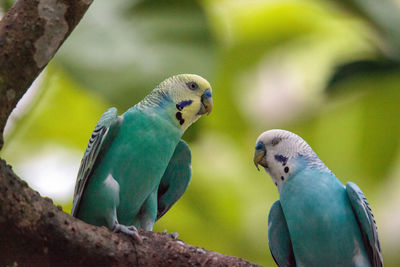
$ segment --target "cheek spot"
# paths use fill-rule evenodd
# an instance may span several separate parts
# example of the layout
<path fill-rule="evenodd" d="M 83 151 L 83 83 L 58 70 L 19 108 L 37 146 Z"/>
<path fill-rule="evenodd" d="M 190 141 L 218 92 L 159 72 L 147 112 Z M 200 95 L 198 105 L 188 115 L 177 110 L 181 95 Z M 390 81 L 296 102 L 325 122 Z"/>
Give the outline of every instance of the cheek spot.
<path fill-rule="evenodd" d="M 274 155 L 275 160 L 283 164 L 287 164 L 286 163 L 288 160 L 288 158 L 282 155 L 276 154 L 278 155 Z"/>
<path fill-rule="evenodd" d="M 181 112 L 177 112 L 176 115 L 177 120 L 179 121 L 180 125 L 182 125 L 185 121 L 182 117 L 182 113 Z"/>
<path fill-rule="evenodd" d="M 277 182 L 275 182 L 276 187 L 277 186 Z"/>
<path fill-rule="evenodd" d="M 281 180 L 284 181 L 284 177 L 282 176 L 281 175 Z"/>
<path fill-rule="evenodd" d="M 176 108 L 180 111 L 187 106 L 191 105 L 193 102 L 193 100 L 184 100 L 180 102 L 181 103 L 176 104 Z"/>
<path fill-rule="evenodd" d="M 181 106 L 178 104 L 176 104 L 176 108 L 180 111 L 183 109 L 182 106 Z"/>
<path fill-rule="evenodd" d="M 284 172 L 287 173 L 289 172 L 289 167 L 286 166 L 284 169 Z"/>

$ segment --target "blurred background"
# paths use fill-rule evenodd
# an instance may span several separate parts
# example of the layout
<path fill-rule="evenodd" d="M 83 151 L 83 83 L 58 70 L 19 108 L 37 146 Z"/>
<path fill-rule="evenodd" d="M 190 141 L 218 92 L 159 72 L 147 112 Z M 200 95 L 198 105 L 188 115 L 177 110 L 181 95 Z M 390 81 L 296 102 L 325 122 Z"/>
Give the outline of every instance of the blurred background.
<path fill-rule="evenodd" d="M 279 198 L 276 188 L 265 171 L 258 172 L 252 162 L 255 140 L 262 131 L 274 128 L 288 129 L 302 136 L 342 182 L 352 181 L 358 184 L 368 198 L 377 222 L 386 266 L 400 266 L 400 104 L 400 0 L 388 0 L 279 0 L 259 1 L 237 0 L 171 1 L 95 0 L 83 19 L 18 105 L 7 123 L 5 146 L 1 153 L 18 175 L 43 196 L 49 196 L 67 212 L 71 209 L 73 189 L 80 161 L 92 131 L 102 113 L 113 105 L 122 113 L 141 99 L 166 77 L 180 73 L 196 73 L 208 79 L 213 86 L 214 108 L 209 117 L 205 116 L 187 130 L 183 137 L 192 149 L 193 175 L 191 184 L 183 197 L 156 225 L 154 231 L 180 232 L 179 238 L 190 244 L 242 258 L 266 266 L 274 266 L 267 242 L 267 217 L 271 204 Z M 1 0 L 2 15 L 14 1 Z"/>

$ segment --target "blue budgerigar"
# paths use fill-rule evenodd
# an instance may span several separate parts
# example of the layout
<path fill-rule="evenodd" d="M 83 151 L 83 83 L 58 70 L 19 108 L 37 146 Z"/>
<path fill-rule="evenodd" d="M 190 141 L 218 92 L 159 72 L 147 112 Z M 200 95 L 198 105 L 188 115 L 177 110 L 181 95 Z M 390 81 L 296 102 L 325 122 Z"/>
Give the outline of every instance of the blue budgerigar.
<path fill-rule="evenodd" d="M 254 161 L 256 167 L 263 166 L 279 190 L 280 199 L 272 205 L 268 219 L 268 241 L 271 253 L 278 266 L 383 266 L 383 262 L 376 224 L 370 207 L 363 193 L 354 183 L 348 182 L 345 187 L 340 182 L 303 139 L 295 134 L 284 130 L 271 130 L 265 132 L 258 137 L 255 148 Z"/>
<path fill-rule="evenodd" d="M 181 138 L 185 130 L 203 114 L 209 114 L 213 106 L 211 85 L 200 76 L 189 74 L 182 74 L 167 79 L 160 84 L 147 96 L 140 102 L 118 117 L 116 108 L 111 108 L 102 115 L 92 134 L 82 160 L 77 177 L 71 214 L 90 224 L 107 227 L 112 231 L 126 233 L 140 241 L 136 226 L 151 231 L 155 221 L 165 214 L 172 205 L 182 196 L 188 185 L 191 178 L 191 155 L 189 147 Z"/>

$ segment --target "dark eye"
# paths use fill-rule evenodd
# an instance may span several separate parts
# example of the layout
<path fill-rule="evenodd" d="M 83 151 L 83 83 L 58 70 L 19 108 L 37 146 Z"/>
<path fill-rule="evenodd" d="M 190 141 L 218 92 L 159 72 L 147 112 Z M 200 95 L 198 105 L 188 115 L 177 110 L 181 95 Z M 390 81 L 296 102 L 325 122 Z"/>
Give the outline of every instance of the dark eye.
<path fill-rule="evenodd" d="M 190 82 L 186 83 L 186 84 L 189 89 L 194 90 L 198 89 L 198 84 L 195 82 Z"/>

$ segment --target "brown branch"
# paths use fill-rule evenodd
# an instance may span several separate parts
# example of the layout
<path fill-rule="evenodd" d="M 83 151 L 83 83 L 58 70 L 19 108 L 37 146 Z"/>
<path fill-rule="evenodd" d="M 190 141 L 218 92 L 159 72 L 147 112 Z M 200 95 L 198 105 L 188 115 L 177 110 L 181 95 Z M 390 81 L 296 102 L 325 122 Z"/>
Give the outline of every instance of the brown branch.
<path fill-rule="evenodd" d="M 60 46 L 79 22 L 93 0 L 76 0 L 72 1 L 64 0 L 18 0 L 10 9 L 0 22 L 0 137 L 0 150 L 3 144 L 3 132 L 8 116 L 19 100 L 54 55 Z"/>
<path fill-rule="evenodd" d="M 111 233 L 107 228 L 89 225 L 61 211 L 61 208 L 53 205 L 51 199 L 39 197 L 41 196 L 29 188 L 26 183 L 19 179 L 6 164 L 4 160 L 0 160 L 0 266 L 15 264 L 49 266 L 71 265 L 142 266 L 163 266 L 167 265 L 180 266 L 257 266 L 238 258 L 224 255 L 188 245 L 179 240 L 173 239 L 167 235 L 139 230 L 144 239 L 143 244 L 137 244 L 124 234 Z"/>
<path fill-rule="evenodd" d="M 59 266 L 66 265 L 80 266 L 114 265 L 123 266 L 164 266 L 168 265 L 179 266 L 257 266 L 241 259 L 209 251 L 188 245 L 179 240 L 175 240 L 167 235 L 139 230 L 144 239 L 142 244 L 137 244 L 125 235 L 112 233 L 106 228 L 89 225 L 63 212 L 61 207 L 55 207 L 50 199 L 41 197 L 38 193 L 29 188 L 27 184 L 16 176 L 4 160 L 0 159 L 0 266 L 11 265 Z M 83 16 L 92 0 L 19 0 L 8 12 L 0 22 L 0 150 L 3 143 L 3 131 L 9 114 L 34 80 L 46 65 Z"/>

